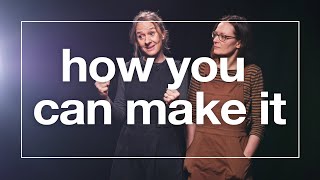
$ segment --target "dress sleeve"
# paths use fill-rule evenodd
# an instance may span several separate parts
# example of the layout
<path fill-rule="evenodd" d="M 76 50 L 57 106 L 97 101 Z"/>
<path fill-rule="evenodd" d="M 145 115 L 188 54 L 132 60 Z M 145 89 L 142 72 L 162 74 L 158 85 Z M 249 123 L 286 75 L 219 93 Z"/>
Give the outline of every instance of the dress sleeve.
<path fill-rule="evenodd" d="M 261 124 L 261 100 L 262 100 L 261 96 L 261 92 L 262 92 L 264 87 L 263 82 L 263 78 L 261 69 L 257 66 L 255 66 L 257 72 L 253 73 L 250 84 L 251 84 L 251 95 L 250 93 L 251 105 L 251 130 L 249 134 L 250 135 L 255 135 L 262 139 L 264 134 L 265 128 L 263 124 Z"/>
<path fill-rule="evenodd" d="M 201 82 L 200 82 L 193 78 L 195 77 L 191 77 L 188 93 L 188 99 L 191 104 L 192 104 L 192 120 L 195 124 L 196 122 L 196 94 L 199 90 L 200 91 L 201 86 Z M 199 72 L 203 77 L 204 75 L 205 64 L 203 62 L 199 67 Z"/>
<path fill-rule="evenodd" d="M 115 97 L 113 101 L 110 100 L 111 107 L 112 119 L 114 119 L 123 120 L 126 116 L 126 103 L 125 90 L 125 86 L 124 82 L 121 75 L 120 77 L 119 75 L 118 79 L 117 90 Z"/>

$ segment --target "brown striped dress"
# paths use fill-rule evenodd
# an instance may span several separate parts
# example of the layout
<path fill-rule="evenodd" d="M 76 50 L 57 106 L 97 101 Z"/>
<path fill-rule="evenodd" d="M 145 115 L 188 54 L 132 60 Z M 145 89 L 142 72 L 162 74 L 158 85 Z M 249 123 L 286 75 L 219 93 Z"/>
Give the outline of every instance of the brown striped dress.
<path fill-rule="evenodd" d="M 190 84 L 188 95 L 188 99 L 192 104 L 192 119 L 196 123 L 196 92 L 200 91 L 204 93 L 204 107 L 209 104 L 212 100 L 219 100 L 219 103 L 214 106 L 212 110 L 215 115 L 221 124 L 212 124 L 208 117 L 204 115 L 204 124 L 197 124 L 194 139 L 187 151 L 187 157 L 244 157 L 243 153 L 250 135 L 255 135 L 262 138 L 264 133 L 264 127 L 261 123 L 261 93 L 263 90 L 263 79 L 261 69 L 256 65 L 252 64 L 245 67 L 244 71 L 245 75 L 243 82 L 225 82 L 221 80 L 219 68 L 214 80 L 203 83 L 192 78 Z M 250 168 L 251 164 L 251 160 L 247 158 L 186 158 L 185 162 L 185 166 L 190 174 L 188 180 L 231 179 L 252 179 Z M 230 119 L 236 119 L 240 117 L 245 117 L 245 119 L 240 125 L 230 125 L 224 122 L 222 118 L 221 111 L 223 104 L 230 100 L 237 100 L 243 103 L 246 108 L 246 115 L 229 115 Z M 207 76 L 210 71 L 210 67 L 204 63 L 200 65 L 199 71 L 202 76 Z M 236 75 L 236 70 L 228 70 L 229 77 Z M 232 105 L 229 109 L 235 108 Z"/>

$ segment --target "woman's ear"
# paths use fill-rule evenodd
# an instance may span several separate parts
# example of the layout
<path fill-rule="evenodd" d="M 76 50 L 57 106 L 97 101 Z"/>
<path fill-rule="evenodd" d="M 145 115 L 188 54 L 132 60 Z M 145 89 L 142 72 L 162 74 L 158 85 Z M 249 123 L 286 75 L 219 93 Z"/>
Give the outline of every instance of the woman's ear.
<path fill-rule="evenodd" d="M 242 48 L 241 47 L 241 40 L 239 40 L 238 42 L 237 40 L 236 47 L 238 49 Z"/>
<path fill-rule="evenodd" d="M 167 33 L 165 30 L 162 34 L 162 37 L 161 37 L 163 41 L 166 37 Z"/>

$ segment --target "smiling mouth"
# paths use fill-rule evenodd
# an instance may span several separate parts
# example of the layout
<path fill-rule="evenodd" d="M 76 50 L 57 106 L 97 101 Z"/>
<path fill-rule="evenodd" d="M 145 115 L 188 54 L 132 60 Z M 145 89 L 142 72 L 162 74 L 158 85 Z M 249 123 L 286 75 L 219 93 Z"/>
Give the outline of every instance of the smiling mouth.
<path fill-rule="evenodd" d="M 145 47 L 147 51 L 150 51 L 154 49 L 155 45 L 149 47 Z"/>

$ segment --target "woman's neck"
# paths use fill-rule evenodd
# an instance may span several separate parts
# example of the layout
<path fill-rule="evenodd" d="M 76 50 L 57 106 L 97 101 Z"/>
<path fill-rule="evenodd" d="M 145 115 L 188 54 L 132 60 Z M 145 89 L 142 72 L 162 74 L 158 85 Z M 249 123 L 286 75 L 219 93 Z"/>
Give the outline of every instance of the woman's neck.
<path fill-rule="evenodd" d="M 154 63 L 160 63 L 164 62 L 166 57 L 165 56 L 161 51 L 154 61 Z"/>
<path fill-rule="evenodd" d="M 233 55 L 229 57 L 226 58 L 228 58 L 227 63 L 228 70 L 236 70 L 237 68 L 237 57 L 238 53 L 233 53 Z M 216 59 L 218 69 L 219 68 L 220 68 L 220 57 Z"/>
<path fill-rule="evenodd" d="M 158 52 L 160 53 L 153 57 L 146 57 L 146 56 L 142 59 L 145 61 L 149 58 L 155 58 L 154 63 L 161 63 L 165 61 L 166 60 L 166 56 L 164 55 L 162 51 L 160 52 Z"/>

